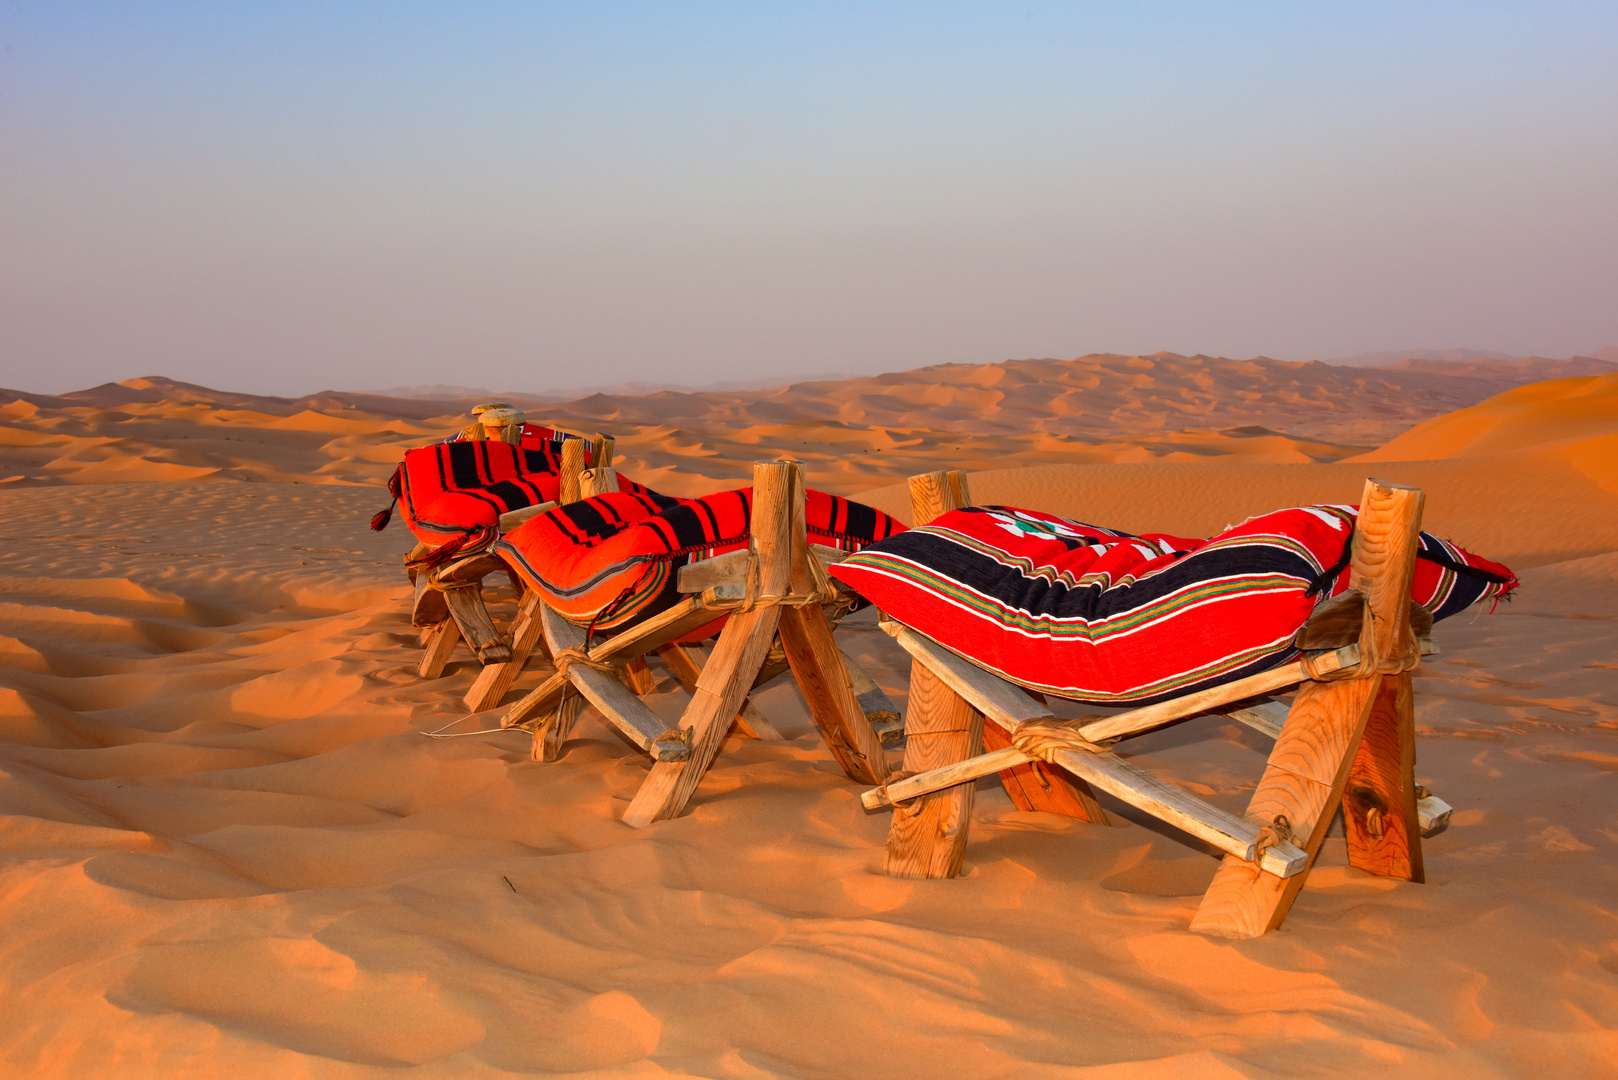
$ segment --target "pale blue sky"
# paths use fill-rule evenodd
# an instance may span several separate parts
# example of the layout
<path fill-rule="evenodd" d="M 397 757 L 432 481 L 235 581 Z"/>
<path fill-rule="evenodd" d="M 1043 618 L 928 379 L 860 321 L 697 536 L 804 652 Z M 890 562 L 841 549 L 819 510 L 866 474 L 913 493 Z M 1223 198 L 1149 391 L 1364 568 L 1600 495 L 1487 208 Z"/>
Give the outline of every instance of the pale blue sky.
<path fill-rule="evenodd" d="M 688 382 L 1155 349 L 1311 360 L 1376 349 L 1465 346 L 1562 356 L 1618 343 L 1618 4 L 334 4 L 0 3 L 0 385 L 54 392 L 148 373 L 273 394 L 439 382 L 533 390 L 627 379 Z"/>

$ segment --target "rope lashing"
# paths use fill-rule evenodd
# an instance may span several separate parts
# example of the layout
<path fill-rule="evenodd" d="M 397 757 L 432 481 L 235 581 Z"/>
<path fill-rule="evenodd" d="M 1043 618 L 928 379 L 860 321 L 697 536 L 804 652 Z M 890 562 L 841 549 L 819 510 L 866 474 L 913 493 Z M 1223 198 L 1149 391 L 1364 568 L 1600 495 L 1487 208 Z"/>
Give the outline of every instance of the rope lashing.
<path fill-rule="evenodd" d="M 756 553 L 750 554 L 746 573 L 743 598 L 738 606 L 731 609 L 731 614 L 743 614 L 758 608 L 772 606 L 800 606 L 821 605 L 839 598 L 836 586 L 812 552 L 806 552 L 805 555 L 814 584 L 811 590 L 805 593 L 763 593 L 757 590 L 761 589 L 759 560 Z"/>
<path fill-rule="evenodd" d="M 1078 728 L 1092 719 L 1066 720 L 1050 718 L 1021 721 L 1011 733 L 1011 744 L 1027 757 L 1054 763 L 1054 754 L 1060 750 L 1080 750 L 1093 753 L 1105 752 L 1111 749 L 1113 741 L 1093 742 L 1079 734 Z"/>
<path fill-rule="evenodd" d="M 616 676 L 619 669 L 612 664 L 592 659 L 586 648 L 574 646 L 562 649 L 553 654 L 553 661 L 556 673 L 565 677 L 571 667 L 577 665 L 606 674 Z"/>
<path fill-rule="evenodd" d="M 892 798 L 889 790 L 890 786 L 918 774 L 913 771 L 897 770 L 889 775 L 887 779 L 878 788 L 884 801 L 896 809 L 907 810 L 912 809 L 922 796 L 919 795 L 907 800 L 897 801 Z"/>
<path fill-rule="evenodd" d="M 1284 814 L 1276 814 L 1268 825 L 1261 828 L 1254 843 L 1254 862 L 1259 861 L 1267 849 L 1280 843 L 1292 843 L 1293 833 L 1290 821 Z"/>
<path fill-rule="evenodd" d="M 1413 630 L 1406 626 L 1405 645 L 1399 656 L 1384 658 L 1378 654 L 1374 629 L 1375 617 L 1368 599 L 1362 609 L 1362 621 L 1359 642 L 1360 655 L 1357 665 L 1328 671 L 1321 671 L 1318 657 L 1306 654 L 1300 660 L 1309 679 L 1316 681 L 1330 681 L 1363 678 L 1376 674 L 1397 674 L 1414 669 L 1420 664 L 1421 658 L 1419 642 Z M 1321 657 L 1333 654 L 1324 652 Z"/>

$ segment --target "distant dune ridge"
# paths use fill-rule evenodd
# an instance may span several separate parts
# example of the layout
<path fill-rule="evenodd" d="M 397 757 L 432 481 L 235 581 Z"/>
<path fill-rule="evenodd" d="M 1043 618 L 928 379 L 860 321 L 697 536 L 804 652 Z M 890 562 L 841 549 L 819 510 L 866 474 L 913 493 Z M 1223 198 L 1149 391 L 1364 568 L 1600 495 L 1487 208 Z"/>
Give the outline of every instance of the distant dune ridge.
<path fill-rule="evenodd" d="M 743 481 L 761 452 L 790 452 L 804 459 L 811 483 L 845 495 L 925 469 L 942 456 L 967 469 L 1058 463 L 1189 462 L 1217 458 L 1276 463 L 1330 462 L 1370 451 L 1424 420 L 1481 402 L 1497 392 L 1540 379 L 1613 368 L 1596 359 L 1434 361 L 1381 369 L 1156 353 L 1151 356 L 1092 355 L 1071 360 L 1027 360 L 981 365 L 944 365 L 893 373 L 750 390 L 595 394 L 564 403 L 500 394 L 547 423 L 617 436 L 625 470 L 677 495 Z M 291 399 L 233 393 L 152 377 L 54 396 L 0 390 L 0 483 L 263 479 L 332 483 L 380 483 L 401 451 L 461 426 L 466 409 L 486 394 L 440 399 L 328 391 Z"/>
<path fill-rule="evenodd" d="M 1386 1074 L 1440 1078 L 1606 1076 L 1618 1059 L 1618 952 L 1611 915 L 1618 851 L 1618 355 L 1557 361 L 1435 356 L 1378 368 L 1156 354 L 947 366 L 767 389 L 594 395 L 558 404 L 509 394 L 537 420 L 618 435 L 623 472 L 672 493 L 698 493 L 747 481 L 753 459 L 798 454 L 816 483 L 908 517 L 907 473 L 965 466 L 974 496 L 1129 529 L 1200 535 L 1283 505 L 1356 500 L 1367 474 L 1424 488 L 1426 527 L 1513 567 L 1523 581 L 1511 603 L 1439 624 L 1440 651 L 1416 669 L 1417 777 L 1456 807 L 1450 826 L 1425 844 L 1429 885 L 1400 884 L 1349 868 L 1340 832 L 1329 839 L 1282 931 L 1252 942 L 1209 941 L 1186 928 L 1218 861 L 1195 843 L 1108 800 L 1114 828 L 1017 811 L 992 777 L 979 784 L 962 878 L 911 882 L 879 873 L 890 816 L 864 812 L 787 679 L 753 694 L 787 742 L 729 739 L 683 817 L 634 832 L 617 820 L 648 764 L 588 710 L 559 762 L 533 763 L 526 740 L 460 711 L 477 664 L 463 649 L 440 681 L 421 681 L 402 565 L 408 532 L 366 528 L 401 451 L 458 430 L 472 401 L 329 392 L 283 400 L 146 377 L 63 395 L 0 394 L 0 1076 L 368 1077 L 417 1066 L 420 1076 L 730 1077 L 1237 1078 Z M 1244 812 L 1269 745 L 1243 726 L 1205 716 L 1129 741 L 1130 759 L 1235 814 Z M 843 622 L 838 640 L 904 708 L 909 660 L 865 611 Z M 673 720 L 687 699 L 655 661 L 652 709 Z M 503 625 L 516 605 L 502 585 L 490 605 Z M 420 734 L 456 724 L 472 736 L 436 742 Z M 548 671 L 533 664 L 512 692 L 530 691 Z"/>

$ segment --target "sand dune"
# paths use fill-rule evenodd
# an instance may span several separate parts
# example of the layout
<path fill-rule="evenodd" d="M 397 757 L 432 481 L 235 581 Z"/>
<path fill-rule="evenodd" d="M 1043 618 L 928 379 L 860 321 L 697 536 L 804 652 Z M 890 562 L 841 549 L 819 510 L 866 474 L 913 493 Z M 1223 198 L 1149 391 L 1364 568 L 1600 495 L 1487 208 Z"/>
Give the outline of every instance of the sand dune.
<path fill-rule="evenodd" d="M 974 495 L 1131 528 L 1199 533 L 1295 501 L 1354 499 L 1367 472 L 1427 489 L 1429 526 L 1521 570 L 1523 589 L 1495 614 L 1450 619 L 1417 676 L 1419 776 L 1457 807 L 1453 825 L 1427 843 L 1429 885 L 1397 884 L 1353 871 L 1333 839 L 1283 931 L 1243 944 L 1209 941 L 1184 929 L 1217 863 L 1204 850 L 1124 810 L 1115 829 L 1015 811 L 997 785 L 981 785 L 965 877 L 949 882 L 903 882 L 877 873 L 889 818 L 863 812 L 787 683 L 763 690 L 759 703 L 789 738 L 783 746 L 731 739 L 685 817 L 636 832 L 616 820 L 647 764 L 591 716 L 560 763 L 534 764 L 522 736 L 422 737 L 456 719 L 475 664 L 463 651 L 440 682 L 419 681 L 398 561 L 406 536 L 364 527 L 399 448 L 449 430 L 459 417 L 387 413 L 335 397 L 285 402 L 151 383 L 58 398 L 16 397 L 0 414 L 0 511 L 0 896 L 3 1071 L 15 1076 L 363 1076 L 412 1067 L 419 1075 L 1266 1077 L 1374 1073 L 1444 1078 L 1607 1075 L 1618 1058 L 1618 947 L 1610 912 L 1618 831 L 1611 779 L 1618 766 L 1618 499 L 1603 441 L 1618 437 L 1610 378 L 1565 379 L 1506 392 L 1474 386 L 1456 407 L 1366 391 L 1312 428 L 1308 371 L 1253 362 L 1254 413 L 1228 380 L 1179 428 L 1154 418 L 1202 360 L 1147 358 L 1154 368 L 1096 362 L 1120 388 L 1131 370 L 1160 381 L 1068 428 L 1034 425 L 1039 399 L 1015 364 L 908 375 L 883 391 L 805 390 L 815 415 L 727 406 L 677 419 L 623 411 L 632 474 L 664 487 L 713 485 L 759 455 L 796 451 L 822 476 L 901 513 L 904 472 L 974 464 Z M 1258 738 L 1238 725 L 1202 719 L 1132 741 L 1133 757 L 1213 801 L 1239 812 L 1263 763 Z M 838 635 L 903 705 L 908 665 L 863 615 Z M 1358 436 L 1382 423 L 1401 437 L 1352 461 Z M 883 462 L 838 469 L 856 437 Z M 672 716 L 684 699 L 664 676 L 653 707 Z M 931 434 L 914 441 L 886 423 L 903 415 Z M 1244 423 L 1286 434 L 1228 434 Z"/>

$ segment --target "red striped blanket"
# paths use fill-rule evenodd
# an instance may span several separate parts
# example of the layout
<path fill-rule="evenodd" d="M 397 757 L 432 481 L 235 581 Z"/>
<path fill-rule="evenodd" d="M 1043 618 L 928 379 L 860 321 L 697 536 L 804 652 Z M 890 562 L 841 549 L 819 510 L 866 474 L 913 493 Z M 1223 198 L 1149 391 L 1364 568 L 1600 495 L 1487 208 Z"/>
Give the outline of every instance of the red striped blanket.
<path fill-rule="evenodd" d="M 987 669 L 1028 687 L 1097 705 L 1149 704 L 1264 671 L 1295 656 L 1292 638 L 1321 600 L 1347 589 L 1355 506 L 1310 506 L 1259 516 L 1210 539 L 1126 533 L 1006 506 L 961 509 L 874 545 L 833 567 L 830 572 L 891 616 Z M 1517 583 L 1510 570 L 1424 532 L 1413 582 L 1413 596 L 1440 620 L 1486 598 L 1504 598 Z"/>

